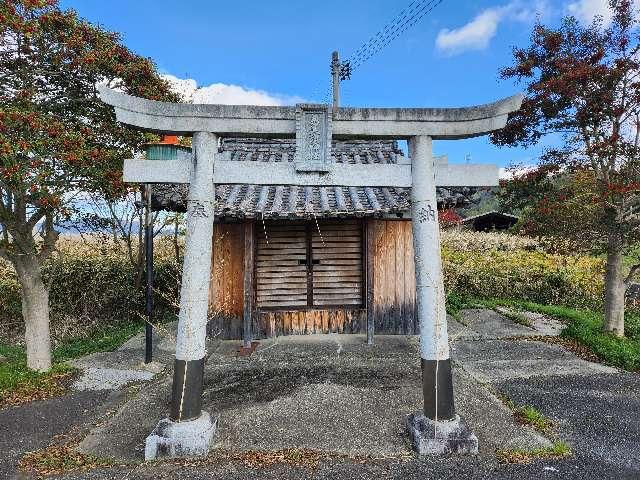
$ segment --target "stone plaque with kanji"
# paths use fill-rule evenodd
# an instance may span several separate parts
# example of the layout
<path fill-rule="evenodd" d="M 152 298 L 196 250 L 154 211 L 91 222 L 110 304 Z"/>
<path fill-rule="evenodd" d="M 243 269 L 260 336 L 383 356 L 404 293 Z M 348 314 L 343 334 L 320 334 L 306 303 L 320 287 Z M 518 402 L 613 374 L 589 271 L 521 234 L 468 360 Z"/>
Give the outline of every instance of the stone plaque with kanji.
<path fill-rule="evenodd" d="M 306 172 L 326 172 L 330 170 L 331 164 L 331 109 L 328 105 L 316 104 L 299 104 L 296 108 L 296 141 L 295 166 L 297 171 Z"/>

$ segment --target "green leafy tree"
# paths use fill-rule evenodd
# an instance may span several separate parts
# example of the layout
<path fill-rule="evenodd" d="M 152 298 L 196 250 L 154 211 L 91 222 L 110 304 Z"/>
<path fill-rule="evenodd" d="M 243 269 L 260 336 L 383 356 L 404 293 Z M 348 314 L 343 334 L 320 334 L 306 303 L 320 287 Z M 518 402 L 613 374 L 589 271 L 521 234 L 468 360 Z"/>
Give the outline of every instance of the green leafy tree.
<path fill-rule="evenodd" d="M 513 201 L 520 194 L 531 200 L 523 221 L 526 229 L 541 234 L 570 239 L 580 248 L 606 252 L 607 258 L 605 286 L 605 330 L 620 336 L 624 336 L 624 314 L 626 286 L 640 266 L 635 264 L 628 273 L 624 268 L 623 257 L 639 240 L 640 226 L 640 69 L 638 17 L 631 0 L 611 0 L 610 5 L 613 15 L 612 22 L 606 26 L 602 18 L 596 18 L 591 25 L 583 26 L 573 17 L 565 18 L 559 28 L 551 28 L 538 24 L 534 27 L 530 47 L 513 49 L 515 63 L 501 72 L 502 78 L 518 80 L 526 85 L 526 98 L 520 111 L 510 116 L 505 129 L 492 135 L 495 144 L 531 146 L 551 134 L 562 139 L 560 147 L 548 149 L 542 157 L 540 169 L 526 173 L 515 180 L 511 192 Z"/>
<path fill-rule="evenodd" d="M 60 10 L 57 0 L 3 0 L 0 5 L 0 256 L 14 266 L 22 288 L 22 309 L 26 332 L 27 362 L 31 369 L 47 370 L 51 365 L 49 322 L 48 288 L 43 281 L 41 267 L 55 249 L 58 234 L 55 224 L 71 215 L 74 198 L 81 192 L 99 192 L 113 196 L 122 192 L 121 175 L 122 160 L 139 148 L 145 139 L 143 134 L 117 123 L 112 110 L 97 99 L 96 84 L 103 83 L 131 94 L 157 100 L 177 100 L 170 92 L 168 84 L 159 77 L 151 61 L 133 53 L 121 43 L 119 36 L 79 18 L 73 10 Z"/>

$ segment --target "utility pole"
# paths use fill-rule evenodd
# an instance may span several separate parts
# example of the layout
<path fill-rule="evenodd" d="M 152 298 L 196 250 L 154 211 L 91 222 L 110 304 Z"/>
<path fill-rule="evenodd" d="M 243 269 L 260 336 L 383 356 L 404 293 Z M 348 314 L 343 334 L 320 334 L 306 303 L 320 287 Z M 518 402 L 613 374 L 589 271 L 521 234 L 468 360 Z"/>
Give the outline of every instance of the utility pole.
<path fill-rule="evenodd" d="M 145 337 L 145 364 L 152 363 L 153 337 L 152 338 L 153 331 L 152 323 L 153 321 L 153 284 L 154 276 L 153 253 L 153 222 L 151 208 L 151 184 L 146 184 L 145 193 L 145 241 L 146 263 L 146 310 Z"/>
<path fill-rule="evenodd" d="M 332 80 L 333 88 L 333 108 L 334 110 L 338 108 L 340 103 L 340 66 L 339 55 L 337 51 L 332 52 L 332 60 L 331 67 L 333 82 Z"/>

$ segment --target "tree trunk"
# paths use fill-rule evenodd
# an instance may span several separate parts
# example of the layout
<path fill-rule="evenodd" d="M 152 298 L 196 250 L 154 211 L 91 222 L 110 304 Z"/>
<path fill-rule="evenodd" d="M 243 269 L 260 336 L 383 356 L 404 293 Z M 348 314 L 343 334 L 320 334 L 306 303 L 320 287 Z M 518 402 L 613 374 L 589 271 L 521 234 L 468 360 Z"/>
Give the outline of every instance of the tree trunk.
<path fill-rule="evenodd" d="M 604 331 L 620 337 L 624 337 L 624 324 L 625 302 L 626 285 L 625 285 L 623 269 L 623 257 L 621 245 L 617 235 L 613 234 L 609 238 L 607 256 L 605 283 L 605 314 Z"/>
<path fill-rule="evenodd" d="M 39 261 L 35 255 L 20 255 L 14 263 L 22 291 L 22 312 L 25 325 L 25 339 L 27 355 L 27 364 L 28 368 L 39 371 L 48 371 L 51 366 L 51 347 L 49 317 L 49 293 L 43 281 Z"/>

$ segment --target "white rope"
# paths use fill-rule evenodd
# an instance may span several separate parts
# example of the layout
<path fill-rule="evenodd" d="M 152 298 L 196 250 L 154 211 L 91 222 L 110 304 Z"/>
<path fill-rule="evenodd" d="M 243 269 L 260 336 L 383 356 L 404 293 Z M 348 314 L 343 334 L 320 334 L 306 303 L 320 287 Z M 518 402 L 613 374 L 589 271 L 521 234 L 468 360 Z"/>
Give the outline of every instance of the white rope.
<path fill-rule="evenodd" d="M 322 233 L 320 229 L 319 225 L 315 212 L 312 211 L 311 213 L 313 214 L 314 218 L 317 228 L 319 234 L 322 242 L 323 246 L 326 246 Z"/>
<path fill-rule="evenodd" d="M 434 438 L 438 437 L 437 436 L 438 411 L 438 377 L 439 363 L 439 359 L 436 359 L 435 380 L 435 403 L 434 434 Z"/>
<path fill-rule="evenodd" d="M 436 352 L 435 386 L 435 398 L 434 431 L 434 439 L 437 439 L 438 427 L 438 410 L 439 378 L 438 374 L 439 370 L 439 359 L 441 352 L 437 352 L 440 344 L 441 331 L 440 333 L 443 303 L 440 299 L 444 300 L 444 287 L 442 275 L 442 266 L 440 263 L 440 277 L 436 283 L 436 287 L 437 291 L 436 296 L 436 318 L 435 327 L 436 333 L 435 338 Z M 438 240 L 437 244 L 440 245 L 439 238 L 437 234 Z"/>
<path fill-rule="evenodd" d="M 261 215 L 263 227 L 265 237 L 267 246 L 269 243 L 269 241 L 266 229 L 266 225 L 264 219 L 264 215 L 263 211 L 260 211 Z"/>

